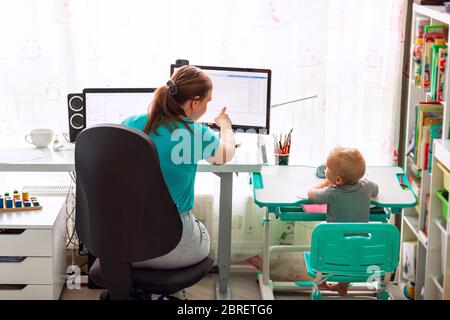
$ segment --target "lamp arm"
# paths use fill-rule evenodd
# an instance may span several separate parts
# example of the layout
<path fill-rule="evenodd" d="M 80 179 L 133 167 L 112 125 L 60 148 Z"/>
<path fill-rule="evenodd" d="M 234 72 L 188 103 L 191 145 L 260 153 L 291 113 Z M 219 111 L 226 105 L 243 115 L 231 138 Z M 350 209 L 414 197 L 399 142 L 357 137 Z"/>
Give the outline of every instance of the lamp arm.
<path fill-rule="evenodd" d="M 306 100 L 311 99 L 317 98 L 318 97 L 317 93 L 316 95 L 302 98 L 286 102 L 285 102 L 278 104 L 272 105 L 271 108 L 273 108 L 284 105 L 292 103 Z"/>

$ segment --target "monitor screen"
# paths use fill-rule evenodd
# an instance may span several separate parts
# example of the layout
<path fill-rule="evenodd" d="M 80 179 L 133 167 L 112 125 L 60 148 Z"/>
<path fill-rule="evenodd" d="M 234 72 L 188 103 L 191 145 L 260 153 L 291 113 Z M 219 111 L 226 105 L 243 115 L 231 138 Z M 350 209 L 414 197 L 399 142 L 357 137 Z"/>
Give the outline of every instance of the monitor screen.
<path fill-rule="evenodd" d="M 212 127 L 216 127 L 214 123 L 214 119 L 223 107 L 227 107 L 227 112 L 233 124 L 233 129 L 242 129 L 244 130 L 253 129 L 257 132 L 264 133 L 269 133 L 270 107 L 271 69 L 259 69 L 201 66 L 196 66 L 204 71 L 211 78 L 213 85 L 212 99 L 208 104 L 207 112 L 198 120 L 207 124 Z M 181 66 L 176 65 L 171 65 L 171 75 Z"/>
<path fill-rule="evenodd" d="M 100 89 L 84 89 L 83 92 L 85 104 L 85 114 L 86 128 L 97 124 L 106 123 L 119 124 L 127 118 L 133 115 L 143 114 L 147 112 L 150 104 L 152 102 L 155 89 L 151 88 L 144 88 L 142 89 L 136 88 L 114 89 L 108 88 L 104 88 Z"/>

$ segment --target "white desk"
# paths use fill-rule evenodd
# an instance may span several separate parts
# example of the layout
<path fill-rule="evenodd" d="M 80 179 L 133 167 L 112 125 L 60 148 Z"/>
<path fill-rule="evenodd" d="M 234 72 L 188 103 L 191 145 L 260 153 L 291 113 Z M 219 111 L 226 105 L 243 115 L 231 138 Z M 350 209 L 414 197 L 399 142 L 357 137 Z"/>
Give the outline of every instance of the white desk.
<path fill-rule="evenodd" d="M 220 177 L 219 229 L 218 250 L 218 259 L 219 279 L 216 289 L 216 294 L 218 299 L 231 299 L 228 283 L 231 252 L 232 201 L 233 173 L 246 172 L 259 172 L 262 167 L 262 160 L 256 143 L 245 142 L 238 148 L 232 161 L 224 165 L 212 165 L 205 161 L 198 162 L 198 172 L 211 172 Z M 74 151 L 61 151 L 55 152 L 49 148 L 39 149 L 27 146 L 23 147 L 0 149 L 0 171 L 45 172 L 75 172 Z M 1 156 L 7 154 L 7 156 Z"/>
<path fill-rule="evenodd" d="M 254 199 L 256 204 L 263 207 L 288 206 L 298 205 L 307 201 L 307 194 L 309 189 L 323 181 L 316 176 L 316 168 L 308 166 L 265 166 L 260 175 L 262 179 L 259 186 L 254 186 Z M 416 199 L 412 191 L 408 189 L 402 189 L 397 179 L 397 175 L 401 175 L 404 173 L 402 168 L 398 167 L 376 166 L 367 168 L 365 178 L 377 183 L 379 187 L 379 195 L 371 204 L 382 207 L 399 208 L 410 207 L 416 205 Z"/>
<path fill-rule="evenodd" d="M 0 171 L 13 172 L 75 172 L 74 151 L 61 151 L 55 152 L 49 148 L 43 148 L 41 149 L 29 146 L 21 146 L 14 148 L 0 148 Z"/>

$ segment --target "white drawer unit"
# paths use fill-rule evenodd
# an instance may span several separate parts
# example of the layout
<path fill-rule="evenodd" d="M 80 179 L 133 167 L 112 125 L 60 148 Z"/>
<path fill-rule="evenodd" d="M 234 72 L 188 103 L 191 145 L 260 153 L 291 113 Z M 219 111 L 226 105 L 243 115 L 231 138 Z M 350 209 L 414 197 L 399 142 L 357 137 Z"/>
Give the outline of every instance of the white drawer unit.
<path fill-rule="evenodd" d="M 65 197 L 38 197 L 43 206 L 43 210 L 27 211 L 21 211 L 0 213 L 0 300 L 11 299 L 31 299 L 42 300 L 59 299 L 66 278 L 65 231 L 65 218 L 66 214 Z"/>

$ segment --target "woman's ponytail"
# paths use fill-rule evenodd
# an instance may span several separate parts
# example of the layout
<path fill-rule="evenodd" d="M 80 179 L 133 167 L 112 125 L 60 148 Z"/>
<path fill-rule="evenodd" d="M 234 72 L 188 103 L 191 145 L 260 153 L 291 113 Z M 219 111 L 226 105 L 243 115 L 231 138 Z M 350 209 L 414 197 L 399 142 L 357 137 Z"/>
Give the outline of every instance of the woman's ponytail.
<path fill-rule="evenodd" d="M 183 66 L 175 72 L 167 84 L 158 88 L 155 93 L 153 101 L 148 109 L 149 117 L 144 132 L 148 133 L 151 132 L 156 134 L 158 128 L 161 124 L 171 130 L 177 127 L 176 123 L 181 122 L 187 128 L 191 130 L 189 126 L 190 121 L 186 119 L 186 115 L 182 107 L 185 102 L 197 96 L 203 99 L 212 88 L 212 84 L 210 79 L 203 71 L 196 67 L 192 66 Z"/>

